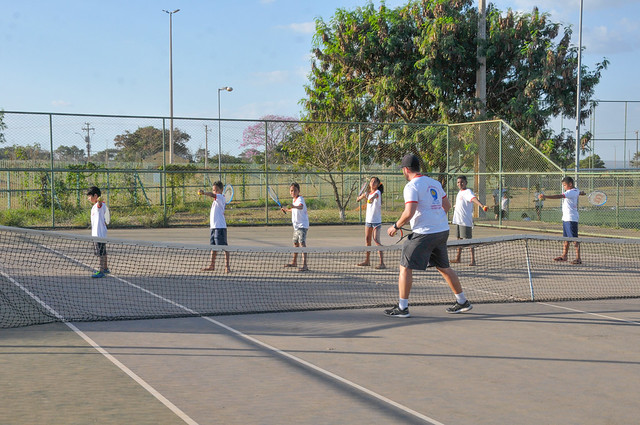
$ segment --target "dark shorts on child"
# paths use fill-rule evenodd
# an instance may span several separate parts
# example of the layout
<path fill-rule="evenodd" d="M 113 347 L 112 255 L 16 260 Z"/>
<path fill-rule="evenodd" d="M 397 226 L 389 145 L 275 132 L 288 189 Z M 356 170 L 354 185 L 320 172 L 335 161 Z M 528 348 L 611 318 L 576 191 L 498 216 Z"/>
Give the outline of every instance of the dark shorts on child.
<path fill-rule="evenodd" d="M 106 243 L 98 242 L 94 242 L 94 251 L 95 255 L 101 257 L 106 255 L 107 254 L 106 249 Z"/>
<path fill-rule="evenodd" d="M 215 229 L 210 229 L 210 245 L 227 245 L 227 228 L 213 228 Z"/>

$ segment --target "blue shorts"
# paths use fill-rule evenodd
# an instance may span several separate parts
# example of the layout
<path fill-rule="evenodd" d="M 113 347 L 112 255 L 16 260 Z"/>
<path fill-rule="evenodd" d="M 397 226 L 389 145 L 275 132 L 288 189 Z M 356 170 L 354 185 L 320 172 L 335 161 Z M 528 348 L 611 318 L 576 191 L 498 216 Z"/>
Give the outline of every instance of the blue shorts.
<path fill-rule="evenodd" d="M 563 221 L 563 237 L 573 237 L 577 238 L 578 236 L 578 222 L 572 221 Z"/>
<path fill-rule="evenodd" d="M 227 229 L 225 228 L 213 228 L 215 229 L 210 229 L 210 245 L 227 245 Z"/>
<path fill-rule="evenodd" d="M 372 223 L 366 222 L 365 225 L 365 227 L 370 227 L 375 229 L 376 228 L 380 227 L 382 223 Z"/>

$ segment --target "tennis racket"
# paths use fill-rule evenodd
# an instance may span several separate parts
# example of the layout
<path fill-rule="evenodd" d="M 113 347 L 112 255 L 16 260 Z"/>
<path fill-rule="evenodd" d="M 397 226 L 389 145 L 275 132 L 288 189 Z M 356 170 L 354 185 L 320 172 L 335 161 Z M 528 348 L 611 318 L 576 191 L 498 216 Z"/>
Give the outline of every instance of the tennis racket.
<path fill-rule="evenodd" d="M 605 204 L 607 200 L 607 196 L 604 192 L 598 191 L 593 191 L 588 195 L 588 199 L 591 204 L 595 206 L 601 206 Z"/>
<path fill-rule="evenodd" d="M 361 187 L 360 192 L 359 190 L 358 196 L 360 196 L 364 194 L 367 189 L 369 185 L 369 181 L 365 181 Z"/>
<path fill-rule="evenodd" d="M 232 201 L 234 194 L 234 190 L 232 185 L 231 184 L 227 184 L 224 189 L 223 194 L 223 195 L 225 199 L 225 203 L 228 204 Z"/>
<path fill-rule="evenodd" d="M 396 229 L 400 236 L 400 239 L 394 243 L 396 244 L 400 243 L 402 240 L 411 234 L 412 234 L 412 231 L 409 229 L 402 227 Z"/>
<path fill-rule="evenodd" d="M 268 193 L 269 195 L 274 202 L 282 209 L 282 206 L 276 193 L 271 186 L 269 186 L 267 187 Z M 286 214 L 284 211 L 282 212 Z"/>

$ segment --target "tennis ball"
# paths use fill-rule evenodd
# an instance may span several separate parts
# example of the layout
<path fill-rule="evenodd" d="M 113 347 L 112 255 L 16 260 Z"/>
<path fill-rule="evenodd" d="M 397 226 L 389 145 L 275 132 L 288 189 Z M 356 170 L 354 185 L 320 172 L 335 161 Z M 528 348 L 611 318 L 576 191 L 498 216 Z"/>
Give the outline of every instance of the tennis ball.
<path fill-rule="evenodd" d="M 483 206 L 482 210 L 483 208 L 483 211 L 487 212 L 485 211 L 488 211 L 488 207 L 487 206 Z"/>

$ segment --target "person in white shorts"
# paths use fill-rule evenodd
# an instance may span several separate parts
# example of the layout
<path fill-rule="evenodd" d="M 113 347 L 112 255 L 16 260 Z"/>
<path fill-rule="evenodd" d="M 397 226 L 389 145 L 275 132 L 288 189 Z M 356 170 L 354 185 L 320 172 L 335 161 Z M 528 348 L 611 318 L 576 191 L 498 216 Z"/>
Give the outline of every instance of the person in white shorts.
<path fill-rule="evenodd" d="M 306 247 L 306 238 L 309 226 L 309 221 L 307 207 L 303 197 L 300 194 L 300 186 L 297 182 L 293 182 L 290 186 L 290 194 L 292 197 L 292 205 L 286 208 L 282 207 L 282 211 L 292 213 L 292 222 L 294 230 L 293 237 L 293 245 L 296 247 Z M 307 252 L 302 252 L 302 265 L 299 269 L 300 272 L 308 271 L 307 260 Z M 291 262 L 285 265 L 284 267 L 297 267 L 297 261 L 298 253 L 294 252 Z"/>

